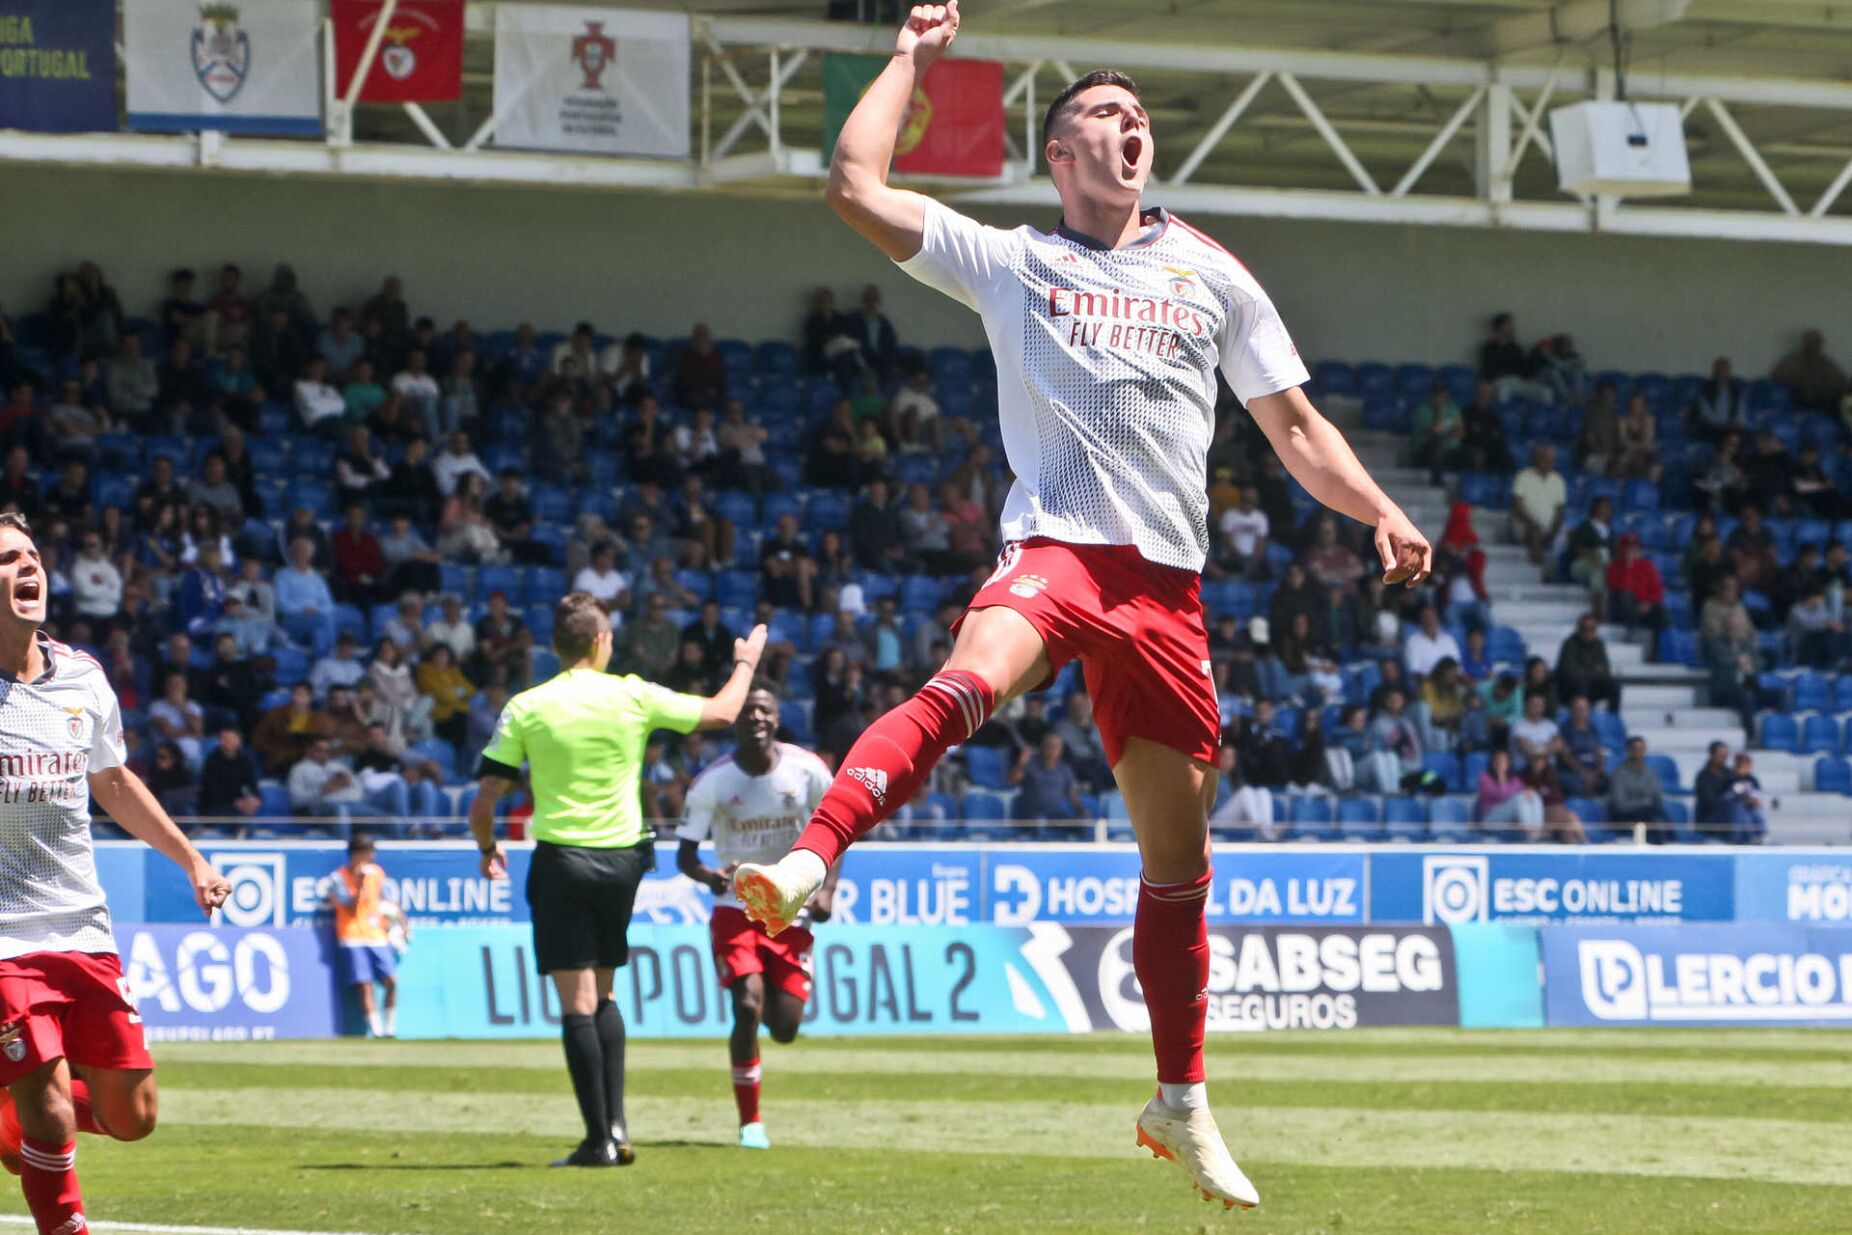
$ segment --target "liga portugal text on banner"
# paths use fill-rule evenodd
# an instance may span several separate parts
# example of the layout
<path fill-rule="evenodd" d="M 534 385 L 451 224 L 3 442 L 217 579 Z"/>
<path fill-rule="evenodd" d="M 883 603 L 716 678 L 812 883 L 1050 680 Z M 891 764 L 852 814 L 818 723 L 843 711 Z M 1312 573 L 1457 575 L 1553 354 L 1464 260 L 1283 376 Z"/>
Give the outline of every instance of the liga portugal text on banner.
<path fill-rule="evenodd" d="M 321 106 L 320 7 L 316 0 L 245 0 L 241 3 L 188 0 L 134 0 L 122 7 L 127 74 L 128 128 L 145 131 L 215 130 L 249 134 L 318 135 L 322 131 Z"/>
<path fill-rule="evenodd" d="M 393 13 L 359 97 L 364 102 L 452 102 L 460 97 L 465 24 L 464 0 L 401 0 Z M 330 11 L 335 34 L 337 95 L 345 97 L 384 7 L 383 0 L 331 0 Z"/>
<path fill-rule="evenodd" d="M 690 29 L 686 14 L 570 7 L 502 4 L 496 7 L 496 44 L 494 81 L 495 141 L 498 146 L 611 155 L 686 157 L 690 154 Z"/>
<path fill-rule="evenodd" d="M 998 61 L 942 60 L 933 63 L 920 82 L 900 129 L 893 166 L 900 173 L 986 177 L 1000 176 L 1003 167 L 1005 113 L 1002 96 L 1002 65 Z M 850 112 L 889 57 L 832 54 L 823 56 L 824 110 L 823 150 L 827 159 Z"/>
<path fill-rule="evenodd" d="M 117 126 L 115 91 L 115 5 L 113 0 L 16 0 L 0 9 L 0 128 L 60 132 L 114 130 Z"/>

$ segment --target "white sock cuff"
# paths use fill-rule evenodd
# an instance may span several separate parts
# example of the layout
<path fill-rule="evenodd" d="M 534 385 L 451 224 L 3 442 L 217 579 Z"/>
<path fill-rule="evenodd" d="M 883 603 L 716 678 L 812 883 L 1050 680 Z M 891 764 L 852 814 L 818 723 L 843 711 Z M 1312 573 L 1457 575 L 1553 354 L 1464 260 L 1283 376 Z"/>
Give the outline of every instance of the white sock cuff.
<path fill-rule="evenodd" d="M 1209 1105 L 1207 1097 L 1206 1082 L 1182 1083 L 1159 1083 L 1160 1097 L 1165 1105 L 1178 1109 L 1192 1110 L 1197 1109 L 1207 1110 Z"/>
<path fill-rule="evenodd" d="M 820 886 L 829 869 L 821 856 L 807 849 L 794 849 L 781 860 L 781 865 L 794 874 L 802 876 L 814 886 Z"/>
<path fill-rule="evenodd" d="M 756 1061 L 747 1065 L 735 1065 L 732 1069 L 732 1077 L 734 1085 L 759 1084 L 762 1076 L 762 1065 Z"/>

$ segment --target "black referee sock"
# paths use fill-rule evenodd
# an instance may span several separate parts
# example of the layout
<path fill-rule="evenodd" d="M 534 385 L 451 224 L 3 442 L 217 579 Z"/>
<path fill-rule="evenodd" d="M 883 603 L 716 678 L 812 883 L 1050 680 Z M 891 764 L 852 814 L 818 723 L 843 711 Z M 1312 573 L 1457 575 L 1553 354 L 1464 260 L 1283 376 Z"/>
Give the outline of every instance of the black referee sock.
<path fill-rule="evenodd" d="M 600 1143 L 610 1138 L 610 1119 L 606 1102 L 604 1053 L 593 1015 L 566 1014 L 562 1019 L 562 1035 L 568 1069 L 589 1140 Z"/>
<path fill-rule="evenodd" d="M 608 999 L 599 1003 L 593 1018 L 603 1057 L 604 1089 L 606 1108 L 611 1120 L 627 1129 L 624 1107 L 626 1026 L 620 1010 L 613 1000 Z"/>

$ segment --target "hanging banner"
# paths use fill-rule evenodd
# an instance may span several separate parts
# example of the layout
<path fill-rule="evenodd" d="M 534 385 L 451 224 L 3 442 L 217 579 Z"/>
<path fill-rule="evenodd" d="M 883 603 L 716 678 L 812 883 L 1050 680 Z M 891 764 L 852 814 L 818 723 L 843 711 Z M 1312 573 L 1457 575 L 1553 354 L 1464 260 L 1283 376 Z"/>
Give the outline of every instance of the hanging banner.
<path fill-rule="evenodd" d="M 115 4 L 113 0 L 15 0 L 0 6 L 0 128 L 55 132 L 116 130 Z"/>
<path fill-rule="evenodd" d="M 358 99 L 363 102 L 452 102 L 460 97 L 465 24 L 464 0 L 401 0 L 392 15 Z M 383 0 L 331 0 L 330 11 L 335 34 L 337 96 L 345 98 L 384 7 Z"/>
<path fill-rule="evenodd" d="M 321 104 L 320 9 L 315 0 L 245 0 L 241 3 L 182 0 L 137 0 L 122 7 L 127 69 L 128 128 L 141 131 L 217 130 L 230 133 L 315 136 L 322 132 Z"/>
<path fill-rule="evenodd" d="M 998 177 L 1003 169 L 1005 112 L 1002 96 L 1002 65 L 998 61 L 940 60 L 931 65 L 915 89 L 897 139 L 893 167 L 899 173 L 983 177 Z M 890 60 L 887 56 L 831 54 L 823 56 L 824 120 L 822 147 L 825 160 L 830 156 L 843 123 L 875 77 Z"/>
<path fill-rule="evenodd" d="M 495 143 L 502 147 L 683 158 L 690 154 L 690 30 L 686 14 L 524 5 L 497 5 L 494 87 Z"/>

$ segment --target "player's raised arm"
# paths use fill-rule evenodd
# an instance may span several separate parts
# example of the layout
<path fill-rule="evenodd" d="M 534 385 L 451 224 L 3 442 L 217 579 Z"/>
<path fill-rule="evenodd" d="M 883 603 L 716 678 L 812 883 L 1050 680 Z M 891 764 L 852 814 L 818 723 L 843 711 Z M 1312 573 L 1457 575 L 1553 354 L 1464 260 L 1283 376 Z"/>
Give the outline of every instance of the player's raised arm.
<path fill-rule="evenodd" d="M 91 794 L 118 825 L 174 862 L 186 873 L 200 908 L 209 915 L 224 902 L 231 890 L 230 882 L 199 853 L 136 774 L 122 765 L 91 773 L 87 778 Z"/>
<path fill-rule="evenodd" d="M 910 191 L 894 189 L 886 184 L 899 129 L 918 82 L 932 62 L 949 47 L 957 33 L 959 17 L 957 0 L 943 5 L 915 5 L 900 32 L 892 58 L 863 95 L 838 134 L 825 197 L 840 216 L 895 261 L 906 261 L 918 253 L 922 245 L 925 199 Z"/>
<path fill-rule="evenodd" d="M 1326 506 L 1377 529 L 1375 539 L 1386 583 L 1419 584 L 1430 574 L 1432 551 L 1427 540 L 1395 502 L 1371 478 L 1342 434 L 1314 407 L 1300 386 L 1248 400 L 1247 410 L 1266 435 L 1284 465 L 1314 498 Z"/>

